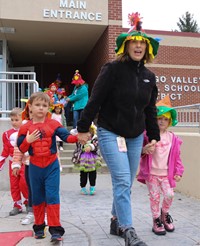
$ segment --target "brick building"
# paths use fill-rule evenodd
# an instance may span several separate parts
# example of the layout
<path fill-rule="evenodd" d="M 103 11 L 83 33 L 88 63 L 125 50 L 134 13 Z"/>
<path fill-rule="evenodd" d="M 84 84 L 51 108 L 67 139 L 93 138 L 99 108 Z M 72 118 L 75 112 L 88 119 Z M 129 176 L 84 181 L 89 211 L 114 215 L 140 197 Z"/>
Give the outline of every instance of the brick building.
<path fill-rule="evenodd" d="M 115 59 L 115 39 L 122 31 L 127 32 L 127 29 L 122 28 L 122 0 L 106 0 L 96 1 L 92 0 L 82 1 L 54 0 L 56 1 L 40 0 L 29 1 L 23 0 L 14 1 L 10 0 L 1 0 L 0 25 L 0 71 L 32 71 L 36 72 L 36 77 L 41 88 L 47 87 L 52 82 L 56 79 L 57 74 L 61 73 L 62 86 L 70 85 L 71 79 L 76 69 L 79 69 L 82 76 L 89 85 L 90 91 L 101 67 L 104 63 Z M 159 51 L 154 63 L 148 66 L 157 75 L 157 83 L 159 90 L 159 99 L 166 94 L 170 94 L 174 106 L 200 103 L 200 34 L 146 30 L 144 31 L 150 35 L 161 38 Z"/>

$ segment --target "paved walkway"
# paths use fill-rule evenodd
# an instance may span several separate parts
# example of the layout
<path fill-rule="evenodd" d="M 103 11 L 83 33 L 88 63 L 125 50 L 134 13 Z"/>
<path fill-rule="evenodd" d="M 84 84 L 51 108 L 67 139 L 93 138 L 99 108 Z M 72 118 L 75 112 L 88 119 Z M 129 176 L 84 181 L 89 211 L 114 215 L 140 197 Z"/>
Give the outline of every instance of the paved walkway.
<path fill-rule="evenodd" d="M 63 242 L 59 245 L 70 246 L 125 246 L 124 239 L 109 234 L 110 216 L 112 194 L 110 176 L 109 174 L 99 174 L 97 178 L 97 193 L 93 196 L 89 196 L 80 195 L 79 190 L 79 173 L 69 173 L 61 175 L 61 221 L 66 231 Z M 176 192 L 171 212 L 176 229 L 173 233 L 168 233 L 164 236 L 157 236 L 151 232 L 152 222 L 148 198 L 148 193 L 145 185 L 135 182 L 132 195 L 133 215 L 134 224 L 138 235 L 146 242 L 148 246 L 189 246 L 200 245 L 200 200 L 193 199 L 180 194 Z M 0 232 L 6 232 L 32 230 L 32 225 L 21 226 L 20 219 L 24 217 L 25 213 L 10 218 L 8 214 L 12 207 L 11 198 L 9 192 L 0 191 Z M 37 240 L 32 237 L 23 238 L 16 246 L 33 246 L 38 245 L 47 246 L 51 245 L 49 232 L 47 238 L 41 240 Z M 4 246 L 14 246 L 7 242 Z"/>

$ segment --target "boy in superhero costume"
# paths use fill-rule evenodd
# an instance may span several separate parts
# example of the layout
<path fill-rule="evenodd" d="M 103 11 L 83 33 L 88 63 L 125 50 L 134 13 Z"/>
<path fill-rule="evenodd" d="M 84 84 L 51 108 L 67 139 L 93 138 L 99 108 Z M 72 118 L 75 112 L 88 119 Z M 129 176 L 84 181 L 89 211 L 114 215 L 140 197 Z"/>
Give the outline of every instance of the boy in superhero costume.
<path fill-rule="evenodd" d="M 77 141 L 77 137 L 70 135 L 68 131 L 58 122 L 47 117 L 50 104 L 50 98 L 46 93 L 40 92 L 36 92 L 31 95 L 29 102 L 29 109 L 32 114 L 32 120 L 29 121 L 19 129 L 17 144 L 21 152 L 25 153 L 27 150 L 30 156 L 29 175 L 32 192 L 32 203 L 35 220 L 33 227 L 36 239 L 41 239 L 45 237 L 45 211 L 46 209 L 49 229 L 51 236 L 51 241 L 61 241 L 65 231 L 60 222 L 60 200 L 59 195 L 60 173 L 59 161 L 57 155 L 56 136 L 59 136 L 63 141 L 72 143 Z"/>

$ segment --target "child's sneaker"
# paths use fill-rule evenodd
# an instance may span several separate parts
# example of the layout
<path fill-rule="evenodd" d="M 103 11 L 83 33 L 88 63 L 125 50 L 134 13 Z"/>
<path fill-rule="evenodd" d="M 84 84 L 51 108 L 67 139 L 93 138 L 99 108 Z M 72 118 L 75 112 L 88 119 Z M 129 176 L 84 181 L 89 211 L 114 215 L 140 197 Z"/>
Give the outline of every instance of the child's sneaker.
<path fill-rule="evenodd" d="M 46 228 L 43 230 L 42 230 L 35 232 L 35 239 L 44 239 L 46 236 Z"/>
<path fill-rule="evenodd" d="M 63 240 L 62 236 L 59 234 L 52 234 L 51 238 L 51 242 L 58 242 Z"/>
<path fill-rule="evenodd" d="M 19 205 L 14 205 L 13 209 L 9 212 L 10 217 L 11 216 L 14 216 L 18 214 L 22 213 L 22 207 Z"/>
<path fill-rule="evenodd" d="M 29 212 L 23 220 L 22 218 L 21 224 L 24 225 L 28 225 L 34 222 L 34 216 L 32 212 Z"/>
<path fill-rule="evenodd" d="M 60 146 L 59 149 L 61 151 L 63 151 L 64 150 L 62 146 Z"/>
<path fill-rule="evenodd" d="M 88 193 L 86 187 L 85 187 L 81 188 L 80 194 L 81 193 L 83 195 L 88 195 Z"/>
<path fill-rule="evenodd" d="M 45 211 L 45 215 L 44 222 L 45 220 L 45 225 L 48 226 L 48 224 L 47 213 Z"/>
<path fill-rule="evenodd" d="M 94 195 L 95 193 L 95 186 L 91 186 L 90 189 L 90 195 Z"/>

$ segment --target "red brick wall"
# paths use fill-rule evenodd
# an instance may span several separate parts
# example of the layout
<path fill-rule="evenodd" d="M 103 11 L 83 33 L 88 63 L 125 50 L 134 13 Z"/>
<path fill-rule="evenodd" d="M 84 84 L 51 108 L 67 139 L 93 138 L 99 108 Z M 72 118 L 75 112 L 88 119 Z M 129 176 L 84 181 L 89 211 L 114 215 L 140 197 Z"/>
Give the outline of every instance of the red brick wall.
<path fill-rule="evenodd" d="M 109 44 L 108 33 L 108 28 L 106 28 L 106 29 L 96 44 L 92 51 L 88 57 L 86 62 L 85 65 L 85 70 L 87 71 L 87 75 L 86 80 L 89 85 L 89 91 L 91 91 L 93 85 L 95 80 L 98 75 L 103 64 L 105 64 L 109 59 L 109 47 L 108 42 Z"/>
<path fill-rule="evenodd" d="M 108 19 L 111 20 L 122 20 L 122 0 L 109 0 L 108 3 Z"/>
<path fill-rule="evenodd" d="M 157 57 L 155 60 L 155 63 L 162 64 L 168 64 L 181 65 L 200 66 L 200 48 L 185 47 L 181 46 L 182 47 L 172 46 L 162 46 L 162 44 L 161 43 Z"/>
<path fill-rule="evenodd" d="M 162 40 L 159 48 L 158 54 L 154 62 L 155 66 L 158 64 L 158 67 L 150 67 L 151 70 L 156 74 L 157 78 L 157 84 L 159 91 L 159 99 L 166 94 L 169 94 L 171 98 L 173 106 L 189 105 L 192 104 L 200 103 L 200 58 L 200 45 L 197 45 L 197 41 L 200 37 L 199 33 L 168 32 L 163 31 L 159 31 L 147 30 L 146 32 L 150 35 L 155 35 L 159 37 L 159 35 L 164 35 L 163 39 L 168 38 L 173 36 L 180 39 L 177 47 L 177 43 L 173 45 L 173 41 L 168 45 L 162 45 Z M 181 45 L 186 37 L 189 41 L 193 40 L 195 44 L 193 48 L 190 42 L 190 47 L 186 47 L 186 45 Z"/>
<path fill-rule="evenodd" d="M 193 69 L 171 68 L 159 68 L 151 67 L 150 70 L 151 70 L 156 74 L 157 78 L 157 85 L 159 90 L 159 94 L 158 99 L 159 99 L 163 98 L 165 94 L 170 94 L 171 99 L 173 106 L 189 105 L 192 104 L 200 103 L 200 88 L 199 79 L 200 75 L 199 70 Z"/>
<path fill-rule="evenodd" d="M 109 35 L 109 61 L 111 61 L 115 59 L 116 57 L 115 49 L 116 45 L 115 41 L 117 36 L 121 33 L 121 27 L 119 26 L 110 26 L 108 27 Z"/>
<path fill-rule="evenodd" d="M 114 53 L 115 45 L 115 39 L 121 32 L 121 26 L 113 26 L 111 25 L 106 28 L 104 32 L 89 55 L 85 64 L 85 70 L 88 71 L 86 80 L 89 84 L 89 90 L 90 92 L 95 80 L 98 75 L 103 64 L 114 59 L 115 57 L 115 51 Z M 118 21 L 122 20 L 122 0 L 109 0 L 108 3 L 108 19 L 114 21 Z"/>

